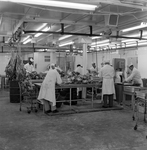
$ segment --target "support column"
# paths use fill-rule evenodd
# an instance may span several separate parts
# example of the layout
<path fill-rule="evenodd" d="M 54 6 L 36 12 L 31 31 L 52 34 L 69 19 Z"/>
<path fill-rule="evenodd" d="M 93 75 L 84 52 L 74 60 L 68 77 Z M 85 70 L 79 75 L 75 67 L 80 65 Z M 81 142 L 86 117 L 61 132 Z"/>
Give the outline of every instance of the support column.
<path fill-rule="evenodd" d="M 79 39 L 79 43 L 82 43 L 83 45 L 83 74 L 86 74 L 87 72 L 87 48 L 88 44 L 92 43 L 92 39 L 89 37 L 80 37 Z M 86 88 L 83 88 L 82 93 L 82 98 L 86 98 Z"/>
<path fill-rule="evenodd" d="M 86 74 L 87 72 L 87 48 L 88 44 L 84 43 L 83 46 L 83 74 Z"/>
<path fill-rule="evenodd" d="M 86 74 L 87 70 L 87 48 L 88 44 L 84 43 L 83 46 L 83 74 Z M 86 96 L 86 88 L 83 88 L 82 93 L 82 98 L 84 98 L 85 100 Z"/>

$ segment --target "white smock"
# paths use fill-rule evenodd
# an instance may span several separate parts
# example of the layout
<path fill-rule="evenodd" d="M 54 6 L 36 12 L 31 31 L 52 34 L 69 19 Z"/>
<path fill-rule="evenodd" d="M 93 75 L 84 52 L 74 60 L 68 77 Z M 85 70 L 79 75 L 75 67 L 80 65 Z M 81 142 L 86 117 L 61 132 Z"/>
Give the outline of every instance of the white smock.
<path fill-rule="evenodd" d="M 75 70 L 75 72 L 77 72 L 81 75 L 83 75 L 83 70 L 81 66 L 78 66 Z M 82 88 L 77 88 L 77 93 L 80 91 L 82 91 Z"/>
<path fill-rule="evenodd" d="M 24 67 L 28 73 L 33 73 L 31 72 L 35 71 L 35 69 L 33 65 L 31 63 L 31 65 L 28 63 L 24 65 Z"/>
<path fill-rule="evenodd" d="M 82 67 L 78 66 L 75 70 L 75 72 L 77 72 L 81 75 L 83 75 L 83 71 Z"/>
<path fill-rule="evenodd" d="M 134 67 L 131 74 L 125 81 L 127 81 L 128 82 L 132 80 L 133 82 L 133 84 L 141 84 L 139 85 L 143 87 L 143 83 L 141 77 L 140 72 Z"/>
<path fill-rule="evenodd" d="M 41 86 L 38 98 L 38 100 L 40 100 L 44 99 L 53 103 L 53 107 L 54 106 L 56 105 L 55 90 L 55 84 L 58 83 L 56 84 L 61 84 L 62 82 L 61 78 L 59 74 L 56 69 L 50 69 L 47 74 Z"/>
<path fill-rule="evenodd" d="M 115 76 L 114 72 L 114 68 L 109 65 L 106 64 L 103 68 L 101 68 L 99 75 L 100 78 L 101 76 L 103 80 L 102 87 L 102 95 L 109 95 L 114 94 L 115 95 L 114 80 L 114 74 Z"/>

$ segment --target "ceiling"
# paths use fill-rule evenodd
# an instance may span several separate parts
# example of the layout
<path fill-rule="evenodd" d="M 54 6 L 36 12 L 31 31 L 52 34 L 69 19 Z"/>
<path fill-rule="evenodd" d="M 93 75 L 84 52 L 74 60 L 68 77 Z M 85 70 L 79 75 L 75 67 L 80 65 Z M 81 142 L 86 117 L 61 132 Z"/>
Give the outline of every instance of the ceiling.
<path fill-rule="evenodd" d="M 137 26 L 141 24 L 141 22 L 147 22 L 147 0 L 57 0 L 61 2 L 69 2 L 83 4 L 88 4 L 97 6 L 97 8 L 93 10 L 87 10 L 86 7 L 76 8 L 78 9 L 67 7 L 69 8 L 64 8 L 65 4 L 58 7 L 49 6 L 42 4 L 29 4 L 28 0 L 22 4 L 21 0 L 16 0 L 18 3 L 13 2 L 7 2 L 7 0 L 0 0 L 0 44 L 2 48 L 2 51 L 4 51 L 6 47 L 10 46 L 10 41 L 13 46 L 17 44 L 18 41 L 13 40 L 20 29 L 21 31 L 21 37 L 20 42 L 22 48 L 34 50 L 39 49 L 67 50 L 71 49 L 71 44 L 63 46 L 60 45 L 67 43 L 72 43 L 72 48 L 77 49 L 82 49 L 82 44 L 80 44 L 79 39 L 83 38 L 87 40 L 94 45 L 96 45 L 92 42 L 98 42 L 94 49 L 99 50 L 106 47 L 106 45 L 102 46 L 103 40 L 109 39 L 109 44 L 113 44 L 115 47 L 120 46 L 120 42 L 124 40 L 132 38 L 140 40 L 141 39 L 145 41 L 144 35 L 146 35 L 146 27 L 142 27 L 141 32 L 139 29 L 123 33 L 122 30 L 133 26 Z M 108 24 L 108 17 L 113 16 L 118 19 L 118 23 L 114 26 L 110 25 L 110 21 Z M 45 26 L 39 30 L 39 29 L 43 24 Z M 42 32 L 41 36 L 36 34 Z M 97 39 L 93 39 L 94 37 L 98 37 Z M 91 43 L 88 47 L 92 47 Z M 113 17 L 111 22 L 114 22 Z M 138 33 L 138 36 L 133 35 Z M 29 39 L 28 44 L 26 41 Z M 40 0 L 36 0 L 37 2 Z"/>

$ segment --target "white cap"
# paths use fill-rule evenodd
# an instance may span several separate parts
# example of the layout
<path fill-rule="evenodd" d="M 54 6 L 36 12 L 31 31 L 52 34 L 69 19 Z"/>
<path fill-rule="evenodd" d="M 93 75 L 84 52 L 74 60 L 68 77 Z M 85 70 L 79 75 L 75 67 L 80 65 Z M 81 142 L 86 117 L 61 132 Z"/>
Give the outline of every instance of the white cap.
<path fill-rule="evenodd" d="M 30 61 L 33 62 L 34 62 L 33 58 L 30 58 Z"/>
<path fill-rule="evenodd" d="M 133 63 L 131 63 L 127 66 L 129 67 L 133 66 Z"/>
<path fill-rule="evenodd" d="M 105 60 L 105 64 L 110 64 L 110 61 L 109 60 Z"/>
<path fill-rule="evenodd" d="M 54 65 L 53 63 L 49 66 L 54 67 L 55 67 L 55 63 Z"/>

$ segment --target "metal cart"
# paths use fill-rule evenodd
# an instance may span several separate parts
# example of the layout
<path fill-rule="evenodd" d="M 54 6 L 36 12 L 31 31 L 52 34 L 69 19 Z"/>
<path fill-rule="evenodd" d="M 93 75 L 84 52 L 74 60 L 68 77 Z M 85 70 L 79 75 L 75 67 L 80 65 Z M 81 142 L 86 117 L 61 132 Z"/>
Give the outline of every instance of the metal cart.
<path fill-rule="evenodd" d="M 20 112 L 22 110 L 22 106 L 26 107 L 27 109 L 27 111 L 29 114 L 33 111 L 37 112 L 38 110 L 38 105 L 36 95 L 36 91 L 35 86 L 30 89 L 26 91 L 23 91 L 20 83 L 19 82 L 20 94 Z"/>
<path fill-rule="evenodd" d="M 144 121 L 146 124 L 147 120 L 146 121 L 147 117 L 146 119 L 147 109 L 147 88 L 146 90 L 142 89 L 139 90 L 141 91 L 136 91 L 135 94 L 135 99 L 133 105 L 133 121 L 134 119 L 136 123 L 134 127 L 134 130 L 137 130 L 139 118 L 139 113 L 142 113 L 144 116 Z M 147 139 L 147 136 L 146 137 Z"/>

